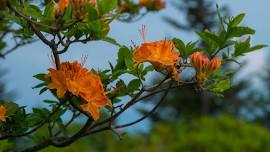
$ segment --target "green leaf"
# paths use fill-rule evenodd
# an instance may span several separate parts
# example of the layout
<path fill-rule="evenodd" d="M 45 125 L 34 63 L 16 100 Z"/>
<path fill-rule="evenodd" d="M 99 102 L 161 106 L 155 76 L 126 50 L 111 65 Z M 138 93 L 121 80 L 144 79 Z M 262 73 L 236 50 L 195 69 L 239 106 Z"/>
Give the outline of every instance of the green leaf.
<path fill-rule="evenodd" d="M 54 104 L 59 102 L 52 100 L 51 100 L 43 100 L 43 102 L 49 104 Z"/>
<path fill-rule="evenodd" d="M 181 55 L 182 56 L 186 57 L 187 55 L 185 45 L 183 41 L 177 38 L 175 38 L 172 40 L 176 48 L 177 48 Z"/>
<path fill-rule="evenodd" d="M 47 85 L 47 83 L 43 83 L 45 82 L 41 83 L 31 88 L 34 89 L 40 88 Z"/>
<path fill-rule="evenodd" d="M 238 56 L 243 55 L 246 53 L 247 53 L 261 49 L 265 47 L 267 47 L 267 45 L 258 45 L 251 47 L 250 46 L 250 36 L 248 39 L 242 42 L 237 42 L 235 45 L 235 47 L 234 56 Z"/>
<path fill-rule="evenodd" d="M 112 100 L 113 101 L 111 102 L 115 104 L 120 102 L 123 101 L 119 98 L 113 98 Z"/>
<path fill-rule="evenodd" d="M 250 45 L 250 37 L 245 40 L 246 41 L 241 42 L 237 42 L 234 47 L 235 48 L 234 53 L 235 56 L 239 56 L 243 54 L 249 49 Z"/>
<path fill-rule="evenodd" d="M 134 60 L 133 62 L 132 58 L 125 58 L 125 64 L 128 70 L 129 69 L 130 70 L 134 69 Z"/>
<path fill-rule="evenodd" d="M 46 87 L 45 87 L 41 89 L 39 93 L 39 95 L 40 95 L 49 89 Z"/>
<path fill-rule="evenodd" d="M 256 31 L 248 27 L 233 27 L 228 29 L 227 38 L 241 37 L 241 36 L 249 34 L 255 34 Z"/>
<path fill-rule="evenodd" d="M 197 32 L 198 35 L 207 43 L 209 44 L 207 45 L 211 45 L 211 43 L 215 43 L 217 45 L 221 44 L 220 43 L 219 38 L 215 33 L 207 32 Z"/>
<path fill-rule="evenodd" d="M 119 49 L 117 63 L 115 69 L 114 69 L 115 71 L 119 70 L 123 70 L 124 68 L 124 70 L 128 68 L 131 68 L 132 57 L 133 55 L 131 51 L 126 47 L 122 47 Z"/>
<path fill-rule="evenodd" d="M 118 3 L 118 0 L 97 0 L 97 2 L 99 9 L 101 11 L 101 15 L 102 14 L 108 13 L 116 8 Z"/>
<path fill-rule="evenodd" d="M 254 46 L 249 48 L 248 52 L 259 50 L 263 48 L 267 47 L 267 45 L 256 45 Z"/>
<path fill-rule="evenodd" d="M 86 32 L 90 31 L 91 34 L 95 35 L 96 39 L 102 39 L 104 35 L 103 34 L 103 27 L 104 29 L 103 22 L 100 20 L 97 20 L 93 21 L 89 23 L 89 27 L 82 30 Z M 81 27 L 83 27 L 82 25 Z"/>
<path fill-rule="evenodd" d="M 222 16 L 221 15 L 220 10 L 218 4 L 216 4 L 216 8 L 218 17 L 222 30 L 225 31 L 224 20 Z"/>
<path fill-rule="evenodd" d="M 85 5 L 88 12 L 88 19 L 90 22 L 96 20 L 100 19 L 99 18 L 98 12 L 97 11 L 92 5 L 88 4 Z"/>
<path fill-rule="evenodd" d="M 151 65 L 148 66 L 143 70 L 147 72 L 154 71 L 154 67 Z"/>
<path fill-rule="evenodd" d="M 207 91 L 208 90 L 212 92 L 217 93 L 217 94 L 222 93 L 231 87 L 231 84 L 229 79 L 224 79 L 226 80 L 222 80 L 215 83 L 207 87 Z"/>
<path fill-rule="evenodd" d="M 239 25 L 237 24 L 241 23 L 245 16 L 245 14 L 243 13 L 241 14 L 240 14 L 234 18 L 229 22 L 229 26 L 233 27 Z"/>
<path fill-rule="evenodd" d="M 208 48 L 207 50 L 209 54 L 212 54 L 216 49 L 217 51 L 218 46 L 221 44 L 221 40 L 220 42 L 218 35 L 217 37 L 214 33 L 206 32 L 197 32 L 197 35 L 207 44 Z"/>
<path fill-rule="evenodd" d="M 197 43 L 197 41 L 195 42 L 190 42 L 185 45 L 183 41 L 177 38 L 175 38 L 171 41 L 173 41 L 175 46 L 178 50 L 180 52 L 180 56 L 184 58 L 186 58 L 191 54 L 197 50 L 195 47 Z"/>
<path fill-rule="evenodd" d="M 46 6 L 44 10 L 44 14 L 43 12 L 44 17 L 51 18 L 54 10 L 54 6 L 53 2 L 49 2 Z"/>
<path fill-rule="evenodd" d="M 122 45 L 121 45 L 114 39 L 110 37 L 105 37 L 100 40 L 102 40 L 106 42 L 110 43 L 119 47 L 122 47 Z"/>
<path fill-rule="evenodd" d="M 4 105 L 6 107 L 7 111 L 7 115 L 10 116 L 14 114 L 18 109 L 19 108 L 18 104 L 17 104 L 13 102 L 5 102 Z"/>
<path fill-rule="evenodd" d="M 36 19 L 42 20 L 43 18 L 42 13 L 39 7 L 38 7 L 34 5 L 28 5 L 28 3 L 24 3 L 26 4 L 24 8 L 25 8 L 24 11 L 25 14 L 32 17 Z"/>
<path fill-rule="evenodd" d="M 33 113 L 37 114 L 37 116 L 41 118 L 45 118 L 50 114 L 50 110 L 49 110 L 45 108 L 32 108 Z"/>
<path fill-rule="evenodd" d="M 1 52 L 3 48 L 4 49 L 7 45 L 6 42 L 2 41 L 0 41 L 0 50 Z"/>
<path fill-rule="evenodd" d="M 135 91 L 138 90 L 141 85 L 141 81 L 139 79 L 135 79 L 131 81 L 130 81 L 127 87 L 127 91 L 130 93 Z"/>
<path fill-rule="evenodd" d="M 36 74 L 38 75 L 34 75 L 33 77 L 39 80 L 43 81 L 47 81 L 46 74 Z"/>
<path fill-rule="evenodd" d="M 66 109 L 60 109 L 53 115 L 52 120 L 55 121 L 60 118 L 61 119 L 60 117 L 68 110 Z"/>
<path fill-rule="evenodd" d="M 72 19 L 72 7 L 69 5 L 65 10 L 65 11 L 64 15 L 62 19 L 66 22 Z"/>

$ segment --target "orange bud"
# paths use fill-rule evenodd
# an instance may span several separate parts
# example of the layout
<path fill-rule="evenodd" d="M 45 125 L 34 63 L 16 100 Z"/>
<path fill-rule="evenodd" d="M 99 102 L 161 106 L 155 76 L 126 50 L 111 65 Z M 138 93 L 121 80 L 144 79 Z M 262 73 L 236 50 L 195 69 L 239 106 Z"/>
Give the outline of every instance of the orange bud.
<path fill-rule="evenodd" d="M 140 0 L 139 3 L 140 6 L 143 6 L 148 8 L 149 9 L 158 10 L 162 9 L 166 7 L 166 2 L 162 0 Z"/>
<path fill-rule="evenodd" d="M 223 60 L 219 57 L 216 57 L 210 61 L 208 57 L 201 52 L 194 52 L 190 57 L 190 62 L 192 66 L 196 69 L 196 77 L 199 82 L 203 82 L 207 80 L 208 75 L 209 75 L 213 72 L 217 70 L 221 65 L 221 60 Z"/>
<path fill-rule="evenodd" d="M 208 71 L 211 72 L 215 71 L 220 68 L 221 64 L 221 60 L 223 60 L 219 57 L 216 57 L 212 59 L 210 65 L 209 63 Z"/>
<path fill-rule="evenodd" d="M 201 71 L 205 69 L 208 65 L 210 61 L 209 61 L 208 57 L 203 54 L 204 53 L 198 52 L 193 53 L 190 57 L 190 61 L 192 65 L 196 70 L 200 70 Z"/>

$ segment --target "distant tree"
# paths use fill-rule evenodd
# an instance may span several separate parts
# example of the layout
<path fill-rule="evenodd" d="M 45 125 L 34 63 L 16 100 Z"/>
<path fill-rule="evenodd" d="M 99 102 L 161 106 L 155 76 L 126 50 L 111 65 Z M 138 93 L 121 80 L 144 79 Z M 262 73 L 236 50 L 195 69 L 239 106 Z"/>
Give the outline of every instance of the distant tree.
<path fill-rule="evenodd" d="M 174 17 L 164 16 L 164 20 L 169 23 L 173 26 L 181 30 L 191 31 L 192 30 L 199 31 L 216 29 L 219 25 L 220 24 L 217 18 L 217 12 L 215 6 L 215 1 L 211 0 L 172 0 L 172 3 L 175 8 L 179 11 L 179 14 Z M 223 5 L 220 9 L 221 13 L 222 12 L 223 16 L 229 16 L 228 7 Z M 185 20 L 186 21 L 182 22 L 178 19 L 180 16 L 184 16 Z"/>

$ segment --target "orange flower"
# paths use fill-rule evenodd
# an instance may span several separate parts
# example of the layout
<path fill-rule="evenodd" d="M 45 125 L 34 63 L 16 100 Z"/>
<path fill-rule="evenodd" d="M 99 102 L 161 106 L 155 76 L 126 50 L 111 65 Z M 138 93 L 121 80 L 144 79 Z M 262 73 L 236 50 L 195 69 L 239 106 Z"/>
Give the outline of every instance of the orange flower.
<path fill-rule="evenodd" d="M 60 0 L 56 6 L 56 11 L 54 12 L 59 13 L 63 13 L 67 6 L 68 7 L 70 4 L 74 10 L 75 16 L 78 17 L 79 17 L 81 13 L 84 14 L 85 14 L 86 11 L 84 9 L 84 4 L 87 3 L 92 4 L 90 5 L 95 5 L 96 1 L 97 0 Z"/>
<path fill-rule="evenodd" d="M 216 57 L 214 58 L 210 61 L 208 57 L 202 53 L 200 52 L 194 52 L 190 57 L 190 61 L 192 65 L 196 70 L 196 77 L 199 82 L 203 82 L 207 80 L 208 75 L 212 74 L 215 71 L 220 68 L 222 60 L 220 57 Z"/>
<path fill-rule="evenodd" d="M 105 94 L 104 90 L 103 85 L 98 75 L 95 74 L 90 71 L 82 66 L 80 63 L 76 62 L 62 62 L 59 70 L 53 69 L 49 69 L 49 74 L 47 75 L 51 78 L 51 82 L 48 86 L 49 89 L 56 89 L 57 91 L 57 96 L 61 98 L 62 97 L 64 96 L 66 92 L 69 92 L 76 96 L 78 96 L 85 100 L 85 103 L 81 105 L 81 108 L 86 111 L 90 113 L 94 120 L 96 120 L 99 118 L 99 114 L 100 108 L 101 108 L 107 105 L 111 106 L 112 105 L 110 100 Z"/>
<path fill-rule="evenodd" d="M 70 2 L 69 1 L 71 0 L 59 0 L 58 4 L 56 6 L 56 12 L 59 13 L 63 13 L 66 7 L 68 7 L 68 6 Z"/>
<path fill-rule="evenodd" d="M 140 6 L 144 6 L 148 8 L 149 9 L 158 10 L 162 9 L 166 7 L 166 2 L 162 0 L 140 0 L 139 3 Z"/>
<path fill-rule="evenodd" d="M 160 71 L 166 69 L 171 72 L 172 72 L 174 79 L 177 80 L 179 79 L 179 75 L 178 71 L 176 67 L 179 63 L 179 52 L 175 52 L 175 47 L 172 41 L 162 40 L 161 41 L 151 42 L 152 43 L 145 42 L 139 47 L 134 51 L 134 54 L 133 59 L 137 64 L 145 62 L 150 62 L 154 66 L 156 70 Z"/>
<path fill-rule="evenodd" d="M 2 121 L 6 121 L 7 116 L 6 115 L 6 111 L 7 111 L 5 107 L 4 106 L 0 106 L 0 123 Z"/>

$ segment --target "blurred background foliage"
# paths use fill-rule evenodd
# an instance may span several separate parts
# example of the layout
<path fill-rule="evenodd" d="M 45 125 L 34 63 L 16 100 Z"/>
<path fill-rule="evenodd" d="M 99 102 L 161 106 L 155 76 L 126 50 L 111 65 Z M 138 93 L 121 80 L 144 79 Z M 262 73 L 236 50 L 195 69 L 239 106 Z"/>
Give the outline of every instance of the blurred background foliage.
<path fill-rule="evenodd" d="M 216 118 L 213 118 L 209 116 L 203 116 L 203 117 L 192 119 L 184 119 L 169 123 L 156 123 L 150 134 L 139 134 L 135 136 L 131 136 L 125 135 L 123 140 L 119 141 L 116 137 L 108 133 L 104 133 L 88 138 L 83 139 L 67 148 L 59 149 L 51 147 L 41 152 L 49 152 L 53 151 L 60 152 L 72 152 L 80 150 L 82 152 L 135 152 L 176 152 L 180 151 L 187 152 L 254 152 L 270 151 L 270 146 L 269 144 L 270 140 L 269 131 L 260 125 L 243 122 L 231 116 L 224 116 Z"/>
<path fill-rule="evenodd" d="M 72 152 L 80 150 L 82 152 L 124 152 L 128 151 L 133 152 L 162 152 L 175 152 L 179 151 L 188 152 L 253 152 L 270 151 L 270 136 L 268 128 L 270 127 L 270 110 L 269 105 L 270 97 L 263 92 L 256 90 L 248 90 L 250 83 L 249 78 L 238 81 L 234 81 L 233 87 L 224 93 L 224 97 L 217 97 L 211 94 L 201 93 L 192 87 L 186 88 L 176 89 L 172 91 L 158 112 L 150 117 L 153 126 L 150 132 L 146 133 L 137 132 L 132 135 L 123 135 L 123 141 L 111 133 L 103 133 L 90 137 L 82 139 L 70 146 L 65 148 L 55 148 L 51 147 L 41 152 Z M 179 30 L 192 31 L 213 30 L 219 28 L 219 23 L 216 12 L 215 0 L 180 0 L 172 2 L 180 13 L 172 17 L 164 16 L 164 21 L 175 27 Z M 260 73 L 261 80 L 265 86 L 266 92 L 270 92 L 270 68 L 266 68 L 264 73 Z M 11 96 L 5 93 L 3 82 L 0 85 L 0 96 L 6 98 Z M 223 6 L 220 10 L 224 16 L 229 16 L 229 6 Z M 185 24 L 177 19 L 177 15 L 184 15 L 186 19 Z M 1 150 L 1 145 L 12 144 L 7 141 L 0 142 L 0 152 Z M 136 109 L 142 113 L 144 113 L 148 110 L 144 108 Z M 234 80 L 238 73 L 232 73 Z M 153 82 L 157 81 L 160 77 L 153 78 Z M 231 69 L 233 65 L 223 65 Z M 23 141 L 18 141 L 17 145 L 25 142 Z M 153 98 L 151 103 L 155 103 L 155 98 Z M 236 66 L 241 69 L 244 65 Z M 39 132 L 41 139 L 43 132 Z M 74 125 L 74 129 L 78 128 Z"/>

